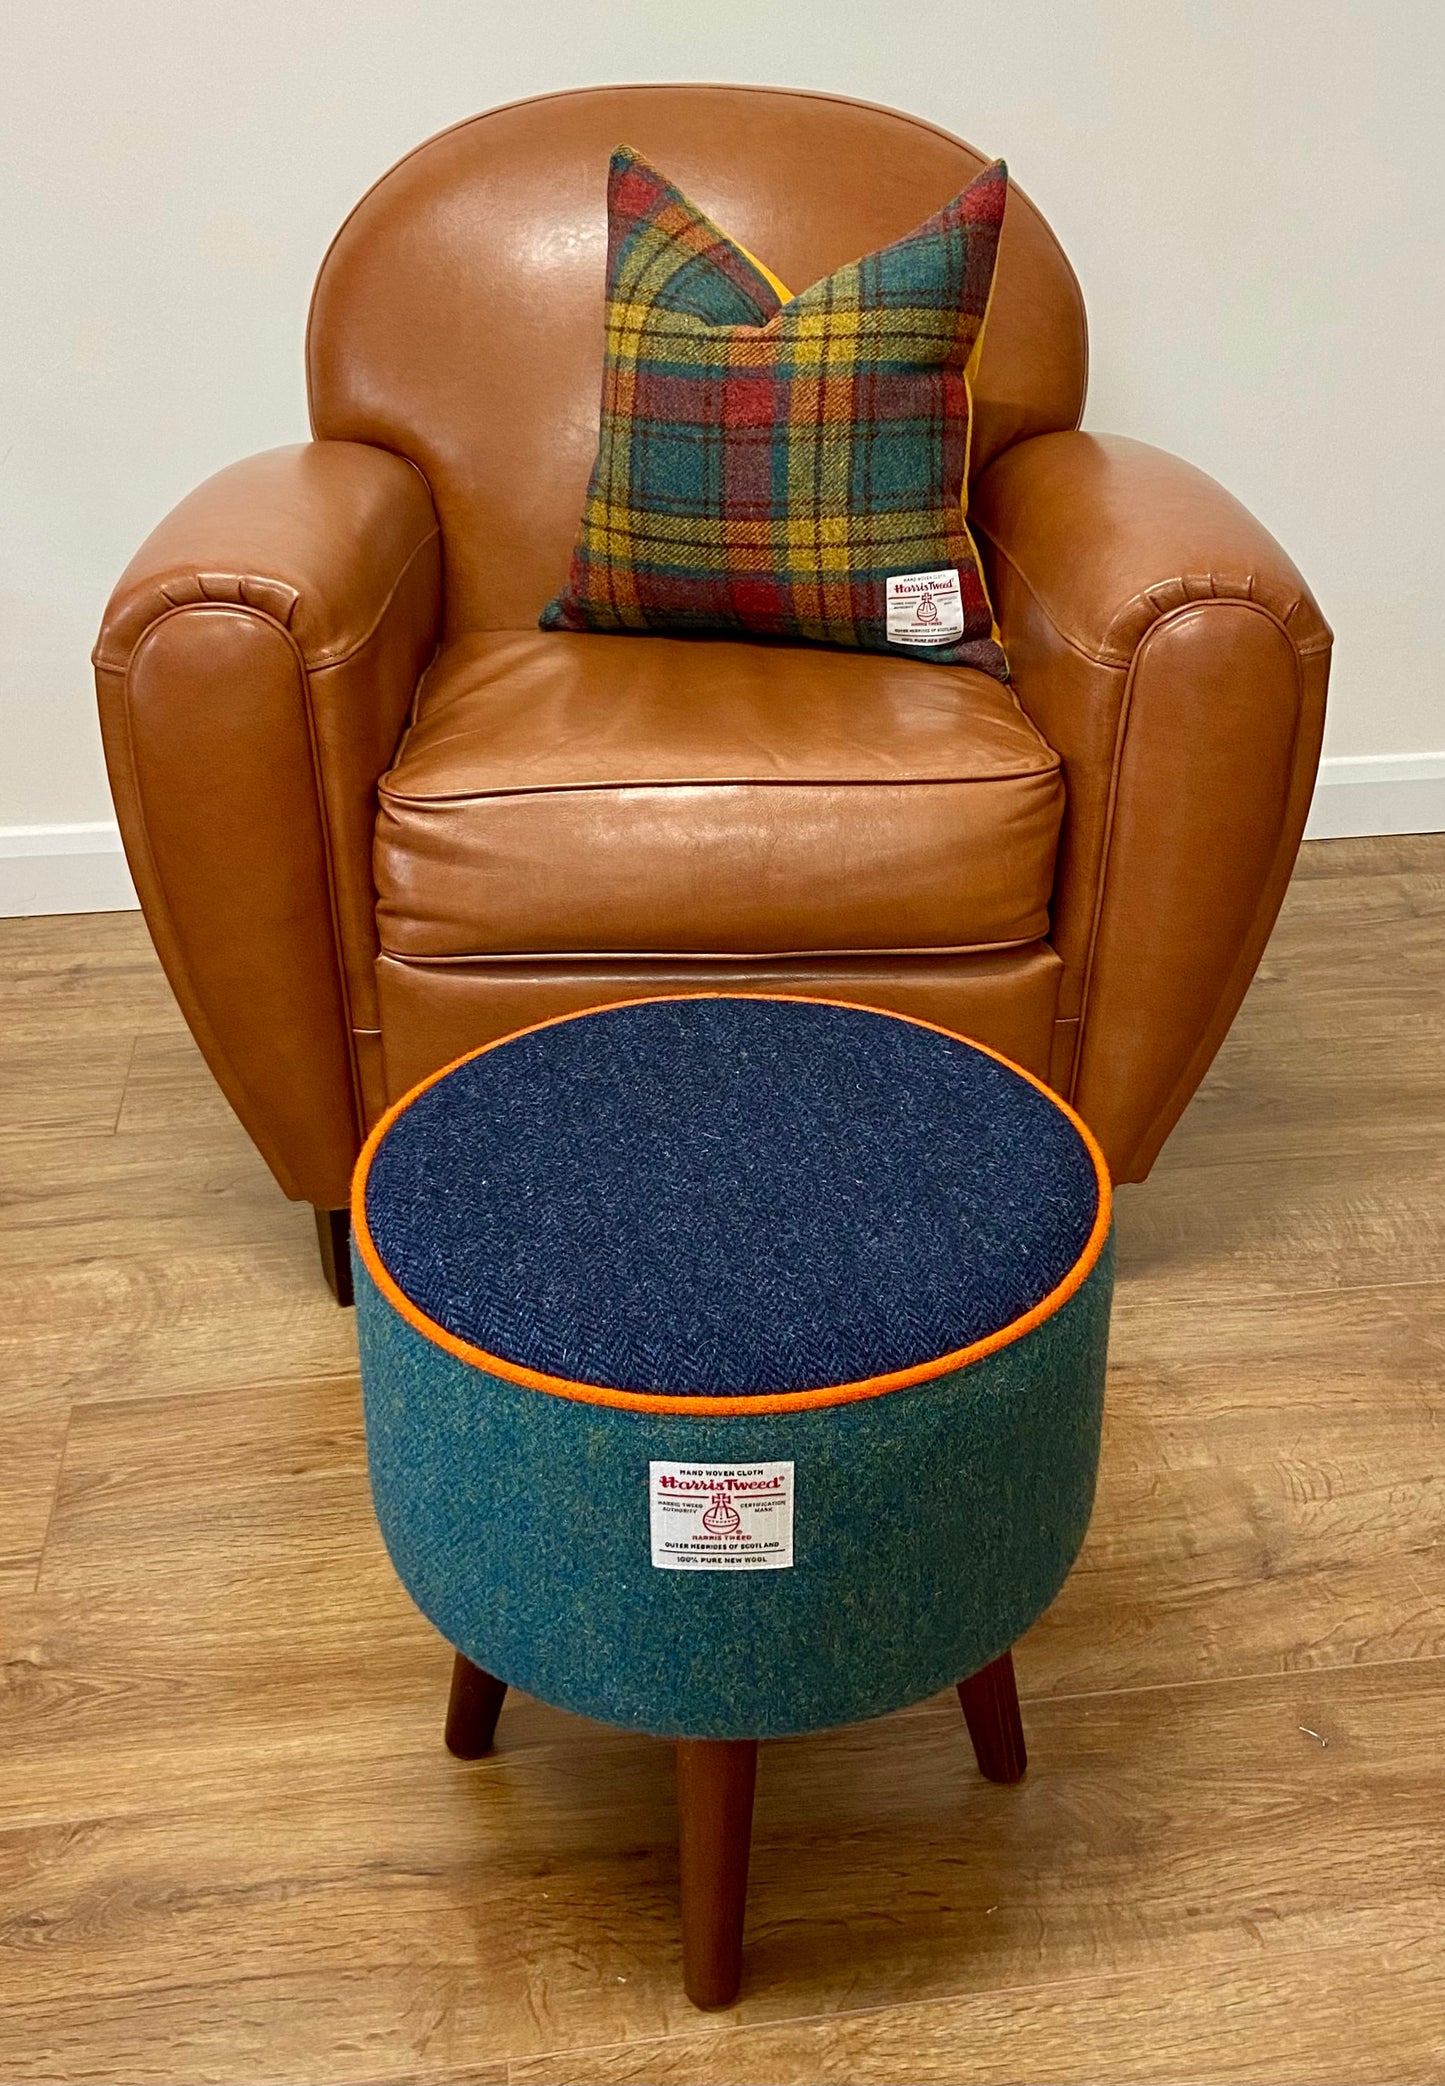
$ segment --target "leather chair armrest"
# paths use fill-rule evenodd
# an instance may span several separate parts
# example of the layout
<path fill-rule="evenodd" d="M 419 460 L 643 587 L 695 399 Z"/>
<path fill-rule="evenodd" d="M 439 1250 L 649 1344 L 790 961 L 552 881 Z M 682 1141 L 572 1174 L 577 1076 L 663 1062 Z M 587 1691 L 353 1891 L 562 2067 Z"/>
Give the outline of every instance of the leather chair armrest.
<path fill-rule="evenodd" d="M 423 477 L 403 458 L 358 443 L 323 442 L 269 452 L 223 471 L 189 496 L 156 529 L 123 574 L 107 609 L 94 657 L 108 769 L 126 851 L 152 935 L 180 1004 L 220 1084 L 287 1193 L 328 1208 L 344 1205 L 361 1125 L 381 1096 L 374 979 L 375 903 L 370 864 L 376 781 L 391 758 L 439 631 L 441 577 L 437 518 Z"/>
<path fill-rule="evenodd" d="M 340 665 L 367 641 L 409 568 L 437 536 L 437 520 L 426 483 L 415 467 L 401 457 L 360 443 L 327 441 L 274 449 L 229 466 L 194 490 L 154 529 L 126 568 L 110 597 L 94 654 L 95 666 L 124 673 L 139 641 L 152 624 L 175 608 L 230 603 L 265 615 L 287 631 L 310 671 Z"/>
<path fill-rule="evenodd" d="M 1051 937 L 1065 964 L 1052 1079 L 1096 1129 L 1118 1179 L 1142 1179 L 1218 1048 L 1258 963 L 1294 863 L 1315 779 L 1332 636 L 1298 570 L 1262 525 L 1215 481 L 1174 457 L 1132 440 L 1073 432 L 1038 437 L 1006 451 L 976 483 L 970 502 L 1019 701 L 1063 760 L 1068 801 L 1052 913 Z"/>

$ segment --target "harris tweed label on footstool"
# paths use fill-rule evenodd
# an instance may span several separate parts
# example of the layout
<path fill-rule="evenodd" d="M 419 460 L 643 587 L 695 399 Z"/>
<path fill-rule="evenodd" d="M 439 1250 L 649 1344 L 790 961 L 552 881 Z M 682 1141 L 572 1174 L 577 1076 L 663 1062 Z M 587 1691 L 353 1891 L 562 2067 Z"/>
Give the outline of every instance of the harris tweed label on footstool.
<path fill-rule="evenodd" d="M 791 1568 L 793 1561 L 793 1461 L 746 1464 L 688 1464 L 653 1461 L 649 1464 L 652 1564 L 659 1569 L 733 1571 Z"/>

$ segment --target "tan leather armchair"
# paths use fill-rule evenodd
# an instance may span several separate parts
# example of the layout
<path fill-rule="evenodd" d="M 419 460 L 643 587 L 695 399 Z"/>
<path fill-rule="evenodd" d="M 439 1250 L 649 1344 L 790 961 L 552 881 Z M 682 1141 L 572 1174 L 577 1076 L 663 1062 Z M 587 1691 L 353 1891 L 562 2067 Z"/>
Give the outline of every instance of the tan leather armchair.
<path fill-rule="evenodd" d="M 979 1037 L 1049 1078 L 1091 1121 L 1118 1179 L 1141 1180 L 1218 1047 L 1259 959 L 1296 854 L 1317 765 L 1331 636 L 1299 573 L 1263 528 L 1211 479 L 1144 444 L 1076 432 L 1087 378 L 1084 306 L 1064 253 L 1022 191 L 1012 194 L 977 389 L 972 511 L 1014 677 L 1011 689 L 966 670 L 820 649 L 539 633 L 535 617 L 563 577 L 594 449 L 600 377 L 606 159 L 620 141 L 638 147 L 795 288 L 908 229 L 968 182 L 984 156 L 926 123 L 837 98 L 765 89 L 680 86 L 594 89 L 503 108 L 452 129 L 403 160 L 352 212 L 320 270 L 306 344 L 314 440 L 222 471 L 162 522 L 119 581 L 94 653 L 107 759 L 127 854 L 162 962 L 215 1075 L 287 1194 L 338 1211 L 364 1128 L 392 1096 L 471 1045 L 576 1006 L 686 988 L 815 992 L 918 1014 Z"/>

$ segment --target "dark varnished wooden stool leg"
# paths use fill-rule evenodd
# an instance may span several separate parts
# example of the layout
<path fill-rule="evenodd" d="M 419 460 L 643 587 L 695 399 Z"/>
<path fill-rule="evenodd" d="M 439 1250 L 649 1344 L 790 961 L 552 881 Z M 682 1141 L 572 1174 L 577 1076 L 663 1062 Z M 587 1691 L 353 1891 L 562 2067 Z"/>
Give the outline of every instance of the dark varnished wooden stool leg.
<path fill-rule="evenodd" d="M 468 1760 L 483 1757 L 492 1751 L 495 1732 L 507 1685 L 474 1665 L 458 1652 L 455 1656 L 445 1730 L 445 1744 L 454 1756 Z"/>
<path fill-rule="evenodd" d="M 328 1209 L 313 1205 L 318 1243 L 324 1276 L 337 1302 L 345 1308 L 354 1305 L 353 1279 L 350 1252 L 350 1231 L 349 1212 L 345 1209 Z"/>
<path fill-rule="evenodd" d="M 684 1979 L 687 1996 L 700 2008 L 725 2007 L 736 1998 L 741 1980 L 741 1956 L 757 1758 L 757 1740 L 678 1740 L 677 1775 Z"/>
<path fill-rule="evenodd" d="M 957 1692 L 982 1775 L 996 1782 L 1009 1783 L 1021 1780 L 1028 1765 L 1011 1651 L 1007 1651 L 973 1676 L 957 1684 Z"/>

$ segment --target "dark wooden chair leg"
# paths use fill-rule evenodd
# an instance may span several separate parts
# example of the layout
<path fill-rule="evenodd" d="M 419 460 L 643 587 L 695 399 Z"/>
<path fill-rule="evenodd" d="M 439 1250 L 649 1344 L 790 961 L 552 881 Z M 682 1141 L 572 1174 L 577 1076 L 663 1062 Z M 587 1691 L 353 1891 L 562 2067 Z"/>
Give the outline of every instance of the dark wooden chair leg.
<path fill-rule="evenodd" d="M 756 1740 L 698 1740 L 677 1741 L 677 1777 L 684 1977 L 686 1994 L 700 2009 L 729 2006 L 738 1994 L 758 1747 Z"/>
<path fill-rule="evenodd" d="M 483 1757 L 492 1751 L 495 1732 L 507 1685 L 473 1664 L 458 1651 L 454 1663 L 445 1730 L 445 1745 L 454 1756 L 468 1760 Z"/>
<path fill-rule="evenodd" d="M 1008 1784 L 1020 1780 L 1026 1771 L 1027 1757 L 1011 1652 L 1007 1651 L 973 1676 L 957 1684 L 957 1692 L 981 1772 L 987 1779 Z"/>
<path fill-rule="evenodd" d="M 321 1261 L 326 1281 L 338 1303 L 345 1308 L 354 1305 L 354 1296 L 350 1250 L 350 1231 L 349 1212 L 345 1209 L 329 1209 L 313 1206 Z"/>

